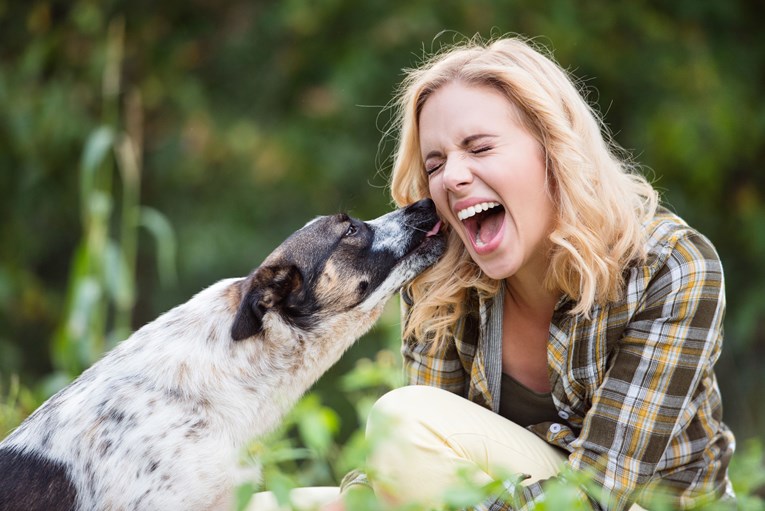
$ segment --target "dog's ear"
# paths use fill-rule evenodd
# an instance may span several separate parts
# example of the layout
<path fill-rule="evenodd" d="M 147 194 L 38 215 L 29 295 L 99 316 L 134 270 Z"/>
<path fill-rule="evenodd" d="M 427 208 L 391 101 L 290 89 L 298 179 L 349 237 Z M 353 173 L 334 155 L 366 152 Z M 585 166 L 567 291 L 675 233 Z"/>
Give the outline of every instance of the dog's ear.
<path fill-rule="evenodd" d="M 295 265 L 259 267 L 241 283 L 241 291 L 242 299 L 231 329 L 232 340 L 238 341 L 251 337 L 261 332 L 263 316 L 270 310 L 280 305 L 291 295 L 299 291 L 302 286 L 302 275 Z"/>

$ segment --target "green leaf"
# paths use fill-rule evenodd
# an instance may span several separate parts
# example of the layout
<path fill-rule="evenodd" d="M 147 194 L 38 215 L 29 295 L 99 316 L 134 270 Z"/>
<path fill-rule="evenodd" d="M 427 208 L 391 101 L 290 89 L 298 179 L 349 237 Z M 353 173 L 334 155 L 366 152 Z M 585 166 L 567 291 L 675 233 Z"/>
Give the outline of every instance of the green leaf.
<path fill-rule="evenodd" d="M 732 460 L 730 467 L 730 476 L 735 490 L 737 494 L 749 494 L 754 492 L 765 484 L 765 450 L 760 439 L 753 438 L 746 441 L 743 445 L 743 449 L 738 449 Z"/>
<path fill-rule="evenodd" d="M 476 487 L 462 486 L 455 488 L 448 488 L 444 493 L 444 501 L 449 507 L 453 508 L 462 509 L 472 507 L 478 504 L 484 499 L 484 495 L 480 488 Z"/>
<path fill-rule="evenodd" d="M 298 426 L 301 437 L 308 447 L 320 453 L 326 454 L 333 442 L 333 438 L 339 429 L 339 419 L 336 413 L 330 409 L 325 407 L 320 407 L 312 409 L 299 419 Z"/>
<path fill-rule="evenodd" d="M 238 486 L 235 491 L 236 509 L 238 511 L 245 511 L 247 508 L 249 503 L 253 496 L 254 492 L 258 489 L 257 485 L 251 482 L 247 482 Z"/>
<path fill-rule="evenodd" d="M 346 509 L 351 510 L 378 511 L 382 510 L 383 508 L 375 493 L 368 487 L 361 485 L 354 485 L 349 488 L 347 492 L 343 495 L 343 500 Z"/>
<path fill-rule="evenodd" d="M 133 278 L 129 271 L 124 257 L 116 243 L 112 240 L 107 240 L 104 256 L 103 276 L 103 280 L 106 290 L 119 309 L 127 309 L 131 308 L 134 302 L 135 292 Z"/>
<path fill-rule="evenodd" d="M 57 368 L 67 372 L 71 376 L 75 376 L 96 359 L 100 353 L 91 353 L 94 342 L 102 333 L 96 329 L 95 315 L 99 312 L 98 306 L 103 296 L 103 289 L 100 283 L 95 277 L 88 275 L 83 275 L 72 283 L 71 300 L 67 316 L 64 323 L 54 339 L 52 353 L 54 362 Z"/>
<path fill-rule="evenodd" d="M 290 502 L 290 493 L 296 486 L 293 480 L 279 471 L 273 470 L 274 471 L 269 471 L 264 474 L 265 485 L 267 490 L 272 492 L 276 498 L 280 506 L 287 506 Z"/>
<path fill-rule="evenodd" d="M 171 224 L 167 218 L 161 213 L 155 209 L 145 206 L 140 208 L 139 224 L 146 229 L 153 237 L 156 243 L 157 251 L 157 260 L 158 264 L 160 281 L 164 287 L 173 285 L 177 282 L 176 261 L 176 246 L 175 234 Z"/>
<path fill-rule="evenodd" d="M 106 126 L 101 126 L 90 134 L 84 148 L 80 164 L 80 182 L 81 202 L 85 204 L 94 187 L 96 173 L 101 166 L 106 156 L 113 146 L 115 138 L 113 130 Z"/>

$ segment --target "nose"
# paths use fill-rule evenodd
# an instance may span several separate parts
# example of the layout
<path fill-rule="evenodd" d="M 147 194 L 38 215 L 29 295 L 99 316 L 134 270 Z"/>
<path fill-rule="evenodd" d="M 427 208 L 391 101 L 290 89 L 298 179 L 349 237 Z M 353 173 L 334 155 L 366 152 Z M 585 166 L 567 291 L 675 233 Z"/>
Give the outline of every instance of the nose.
<path fill-rule="evenodd" d="M 404 212 L 405 215 L 421 214 L 430 215 L 435 214 L 435 206 L 433 200 L 429 198 L 425 198 L 416 202 L 405 207 Z"/>
<path fill-rule="evenodd" d="M 431 198 L 424 198 L 406 207 L 403 211 L 405 225 L 423 233 L 430 231 L 439 220 L 437 214 L 435 204 Z"/>
<path fill-rule="evenodd" d="M 472 182 L 473 178 L 473 174 L 466 159 L 458 155 L 453 155 L 444 162 L 443 175 L 443 186 L 445 190 L 452 191 L 457 191 Z"/>

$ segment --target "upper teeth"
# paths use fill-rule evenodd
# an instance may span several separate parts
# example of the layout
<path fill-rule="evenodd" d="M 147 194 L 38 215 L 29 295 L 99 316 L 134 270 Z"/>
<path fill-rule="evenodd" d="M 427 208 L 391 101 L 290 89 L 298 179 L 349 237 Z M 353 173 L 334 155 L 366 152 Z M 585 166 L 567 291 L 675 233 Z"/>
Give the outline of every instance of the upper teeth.
<path fill-rule="evenodd" d="M 495 207 L 499 206 L 500 204 L 496 202 L 483 202 L 458 211 L 457 215 L 460 221 L 462 221 L 473 216 L 478 213 L 488 210 Z"/>

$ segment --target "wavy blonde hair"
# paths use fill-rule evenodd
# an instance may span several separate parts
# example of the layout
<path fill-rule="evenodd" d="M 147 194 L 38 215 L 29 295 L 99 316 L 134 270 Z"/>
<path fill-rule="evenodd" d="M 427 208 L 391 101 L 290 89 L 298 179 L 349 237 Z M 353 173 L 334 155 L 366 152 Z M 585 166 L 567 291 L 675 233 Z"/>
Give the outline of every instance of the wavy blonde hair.
<path fill-rule="evenodd" d="M 391 194 L 397 205 L 402 206 L 429 196 L 428 180 L 420 152 L 418 125 L 420 111 L 431 94 L 447 83 L 458 81 L 465 84 L 491 87 L 502 93 L 519 112 L 521 121 L 542 146 L 546 157 L 549 188 L 555 203 L 556 223 L 548 238 L 552 246 L 545 286 L 550 290 L 563 292 L 576 302 L 570 313 L 588 315 L 593 306 L 618 299 L 623 293 L 625 268 L 632 262 L 644 259 L 645 234 L 642 224 L 654 216 L 658 201 L 658 194 L 623 150 L 615 144 L 597 112 L 586 101 L 586 93 L 552 58 L 547 52 L 530 41 L 514 36 L 486 42 L 476 38 L 449 47 L 426 59 L 419 68 L 408 70 L 393 103 L 394 117 L 390 132 L 399 134 L 391 179 Z M 447 340 L 455 323 L 464 313 L 464 305 L 471 289 L 486 298 L 498 293 L 501 283 L 486 276 L 472 260 L 457 234 L 452 231 L 448 235 L 448 248 L 443 258 L 409 285 L 406 291 L 413 300 L 403 336 L 435 340 L 434 348 Z"/>

